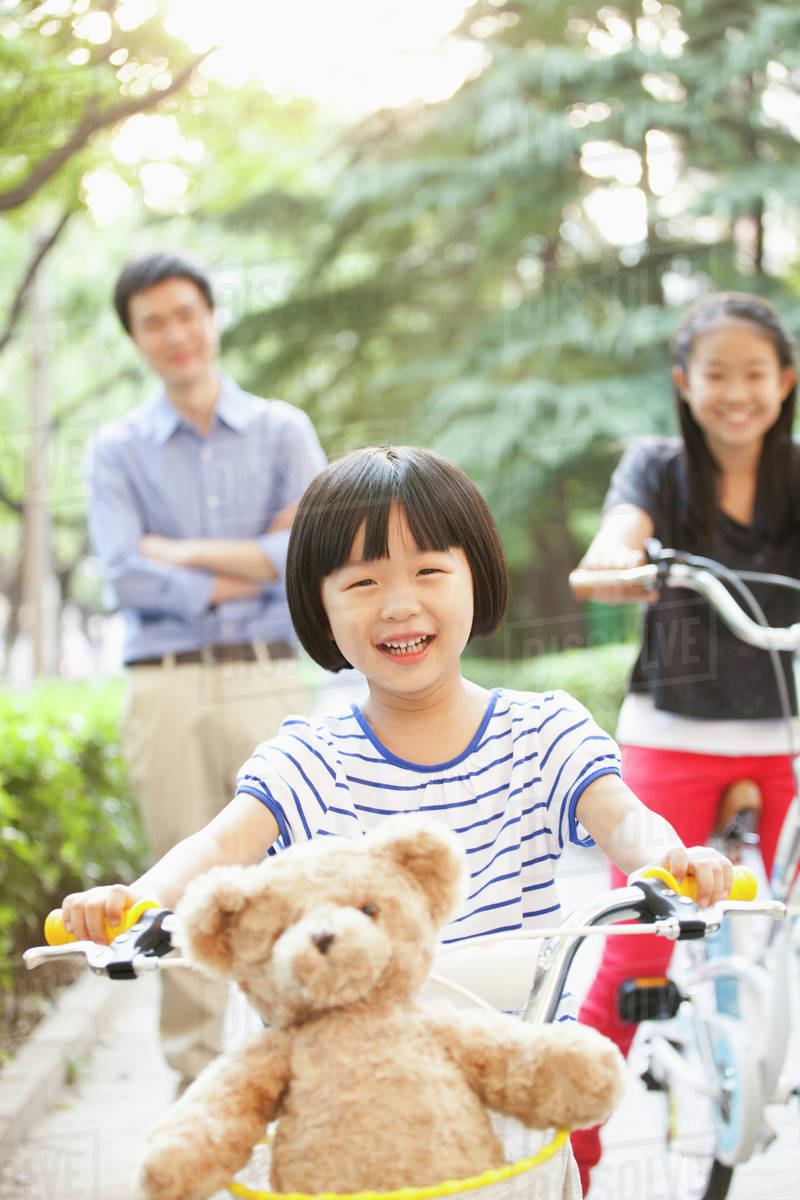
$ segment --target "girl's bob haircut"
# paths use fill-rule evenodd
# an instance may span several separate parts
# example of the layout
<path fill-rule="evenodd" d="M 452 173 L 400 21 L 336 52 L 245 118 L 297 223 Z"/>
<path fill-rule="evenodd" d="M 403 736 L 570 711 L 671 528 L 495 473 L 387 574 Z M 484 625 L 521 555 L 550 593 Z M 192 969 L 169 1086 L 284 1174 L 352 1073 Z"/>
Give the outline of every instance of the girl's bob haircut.
<path fill-rule="evenodd" d="M 330 637 L 328 620 L 320 597 L 323 579 L 347 563 L 356 534 L 363 524 L 365 559 L 387 558 L 389 516 L 394 505 L 401 507 L 419 549 L 440 551 L 459 546 L 465 553 L 473 579 L 474 616 L 470 637 L 490 635 L 498 628 L 506 611 L 509 572 L 495 523 L 479 490 L 461 469 L 435 452 L 423 448 L 382 446 L 357 449 L 333 461 L 309 486 L 299 503 L 290 534 L 286 572 L 286 590 L 292 621 L 301 644 L 318 664 L 334 673 L 350 666 Z"/>

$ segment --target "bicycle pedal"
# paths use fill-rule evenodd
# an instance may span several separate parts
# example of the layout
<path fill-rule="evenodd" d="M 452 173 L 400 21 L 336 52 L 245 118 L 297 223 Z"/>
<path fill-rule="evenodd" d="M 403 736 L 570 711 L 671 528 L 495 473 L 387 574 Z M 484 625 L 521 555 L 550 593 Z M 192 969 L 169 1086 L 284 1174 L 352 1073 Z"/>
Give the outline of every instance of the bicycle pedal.
<path fill-rule="evenodd" d="M 667 1020 L 674 1017 L 685 997 L 680 992 L 673 980 L 666 977 L 641 977 L 625 980 L 621 983 L 618 995 L 618 1009 L 620 1018 L 627 1023 L 638 1023 L 645 1020 Z"/>

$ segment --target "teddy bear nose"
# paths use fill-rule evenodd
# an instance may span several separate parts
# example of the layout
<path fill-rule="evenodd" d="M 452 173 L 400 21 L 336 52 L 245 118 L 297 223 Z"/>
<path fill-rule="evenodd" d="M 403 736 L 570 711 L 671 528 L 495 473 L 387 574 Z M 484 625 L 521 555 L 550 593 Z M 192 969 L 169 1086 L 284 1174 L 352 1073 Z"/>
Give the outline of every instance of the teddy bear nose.
<path fill-rule="evenodd" d="M 328 932 L 322 932 L 312 935 L 312 941 L 323 955 L 327 953 L 331 945 L 335 939 L 335 934 Z"/>

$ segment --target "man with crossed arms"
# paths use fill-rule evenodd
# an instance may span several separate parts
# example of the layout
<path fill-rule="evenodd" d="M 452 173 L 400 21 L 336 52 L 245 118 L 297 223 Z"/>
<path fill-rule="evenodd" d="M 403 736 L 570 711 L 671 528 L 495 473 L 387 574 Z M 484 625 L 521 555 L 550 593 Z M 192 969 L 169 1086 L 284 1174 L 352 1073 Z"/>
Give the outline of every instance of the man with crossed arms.
<path fill-rule="evenodd" d="M 84 460 L 92 548 L 104 564 L 110 603 L 124 612 L 128 691 L 122 722 L 122 739 L 131 782 L 142 812 L 155 859 L 175 843 L 204 825 L 231 799 L 238 769 L 259 742 L 276 734 L 283 717 L 306 707 L 282 580 L 293 506 L 326 460 L 308 416 L 287 403 L 250 396 L 217 367 L 219 341 L 211 287 L 205 270 L 186 255 L 156 252 L 133 259 L 122 268 L 113 299 L 124 329 L 163 385 L 155 396 L 94 432 Z M 187 971 L 162 975 L 161 1038 L 166 1060 L 180 1073 L 179 1092 L 220 1052 L 226 989 Z"/>

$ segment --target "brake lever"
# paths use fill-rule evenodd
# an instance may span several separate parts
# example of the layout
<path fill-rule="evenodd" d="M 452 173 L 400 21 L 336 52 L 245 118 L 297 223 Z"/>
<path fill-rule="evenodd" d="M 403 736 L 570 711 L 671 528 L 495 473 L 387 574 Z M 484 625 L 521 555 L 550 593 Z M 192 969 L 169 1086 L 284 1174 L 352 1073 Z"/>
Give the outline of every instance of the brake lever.
<path fill-rule="evenodd" d="M 151 908 L 146 910 L 135 924 L 117 935 L 108 946 L 90 941 L 77 941 L 60 945 L 33 947 L 23 952 L 23 960 L 27 969 L 33 969 L 52 959 L 83 957 L 90 971 L 116 979 L 133 979 L 143 972 L 158 967 L 156 960 L 169 954 L 179 958 L 172 944 L 171 935 L 174 928 L 174 917 L 170 910 L 158 908 Z"/>
<path fill-rule="evenodd" d="M 631 879 L 630 884 L 642 890 L 643 898 L 640 910 L 640 920 L 669 921 L 677 923 L 677 931 L 673 940 L 690 940 L 705 937 L 709 929 L 709 924 L 704 917 L 703 913 L 689 896 L 682 895 L 657 877 Z"/>

